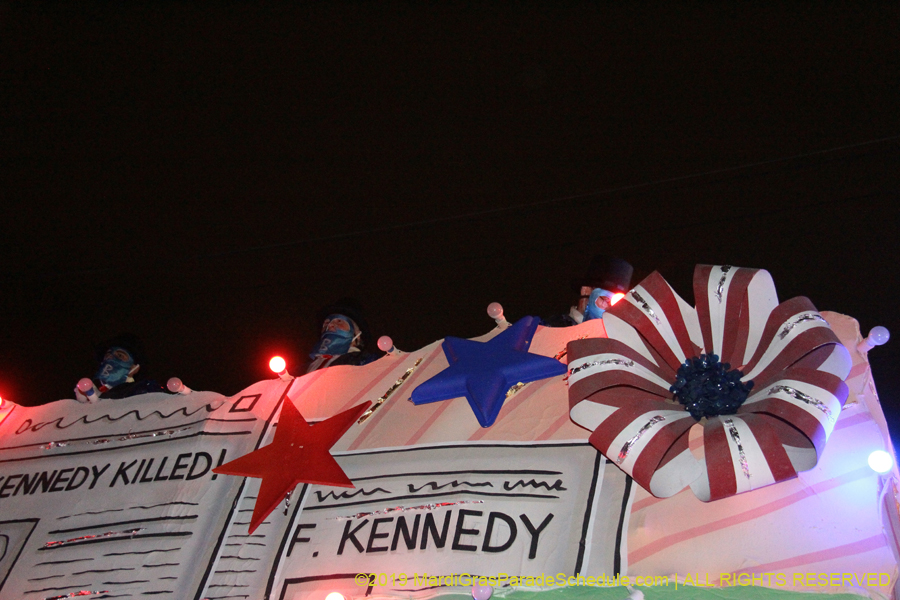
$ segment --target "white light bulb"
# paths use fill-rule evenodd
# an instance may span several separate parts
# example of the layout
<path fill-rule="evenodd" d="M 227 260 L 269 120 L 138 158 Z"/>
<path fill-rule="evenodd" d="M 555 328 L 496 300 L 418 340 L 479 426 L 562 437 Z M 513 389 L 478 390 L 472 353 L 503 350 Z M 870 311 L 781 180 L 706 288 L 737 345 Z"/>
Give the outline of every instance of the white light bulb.
<path fill-rule="evenodd" d="M 879 473 L 886 473 L 892 469 L 893 465 L 893 459 L 890 454 L 882 450 L 876 450 L 871 453 L 868 458 L 868 465 L 875 471 Z"/>
<path fill-rule="evenodd" d="M 378 348 L 384 352 L 389 352 L 394 348 L 393 342 L 391 337 L 386 335 L 380 337 L 377 342 Z"/>
<path fill-rule="evenodd" d="M 890 332 L 886 327 L 880 326 L 876 326 L 871 329 L 867 338 L 870 343 L 876 346 L 882 345 L 888 341 L 890 337 Z"/>
<path fill-rule="evenodd" d="M 498 320 L 502 319 L 504 313 L 503 308 L 501 304 L 497 302 L 493 302 L 488 305 L 487 310 L 488 315 L 493 319 Z"/>

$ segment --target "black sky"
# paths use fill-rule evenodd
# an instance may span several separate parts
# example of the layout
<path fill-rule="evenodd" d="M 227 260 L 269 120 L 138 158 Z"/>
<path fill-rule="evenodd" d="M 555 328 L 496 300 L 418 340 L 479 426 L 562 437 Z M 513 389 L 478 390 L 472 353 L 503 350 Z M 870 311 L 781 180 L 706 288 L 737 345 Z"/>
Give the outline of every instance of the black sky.
<path fill-rule="evenodd" d="M 312 341 L 312 316 L 318 307 L 341 296 L 354 295 L 366 304 L 376 335 L 390 334 L 399 348 L 411 350 L 447 335 L 475 337 L 493 326 L 484 307 L 500 300 L 510 318 L 564 311 L 571 300 L 567 282 L 598 252 L 616 253 L 634 263 L 636 281 L 658 269 L 689 302 L 694 263 L 728 264 L 769 269 L 782 299 L 805 294 L 819 307 L 855 316 L 865 331 L 880 323 L 900 335 L 896 306 L 900 172 L 900 6 L 896 3 L 680 4 L 498 3 L 0 3 L 0 124 L 0 311 L 0 396 L 33 405 L 70 396 L 75 381 L 93 372 L 93 345 L 125 329 L 142 335 L 156 379 L 179 375 L 190 387 L 232 394 L 269 374 L 266 360 L 276 350 L 299 364 Z M 900 425 L 900 340 L 871 352 L 882 402 Z"/>

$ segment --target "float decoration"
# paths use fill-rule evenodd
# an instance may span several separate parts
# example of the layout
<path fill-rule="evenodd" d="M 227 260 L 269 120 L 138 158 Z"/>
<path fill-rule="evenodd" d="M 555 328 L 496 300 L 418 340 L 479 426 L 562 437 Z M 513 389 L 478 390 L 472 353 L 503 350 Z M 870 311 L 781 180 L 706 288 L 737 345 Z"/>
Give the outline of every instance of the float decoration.
<path fill-rule="evenodd" d="M 306 483 L 353 488 L 353 484 L 329 452 L 331 448 L 369 406 L 371 402 L 362 403 L 316 424 L 308 424 L 289 398 L 285 398 L 273 442 L 268 445 L 213 469 L 214 473 L 261 478 L 262 480 L 249 526 L 250 535 L 299 483 Z"/>
<path fill-rule="evenodd" d="M 493 425 L 503 405 L 508 390 L 518 383 L 528 383 L 566 373 L 566 366 L 553 358 L 529 353 L 528 348 L 539 324 L 539 319 L 535 317 L 524 317 L 489 341 L 479 342 L 449 336 L 444 339 L 442 348 L 450 366 L 413 390 L 411 399 L 414 404 L 418 405 L 461 397 L 465 396 L 480 425 L 485 428 Z"/>
<path fill-rule="evenodd" d="M 617 339 L 576 340 L 568 343 L 570 415 L 575 422 L 593 431 L 589 442 L 656 497 L 670 497 L 689 485 L 701 501 L 715 500 L 789 479 L 815 466 L 849 393 L 845 381 L 851 367 L 850 355 L 809 300 L 800 296 L 779 304 L 771 276 L 762 270 L 698 264 L 694 274 L 695 309 L 686 304 L 656 271 L 607 312 L 633 329 L 631 345 Z M 702 451 L 696 457 L 690 449 L 690 430 L 696 425 L 702 429 Z"/>
<path fill-rule="evenodd" d="M 641 577 L 669 581 L 653 592 L 660 598 L 690 595 L 713 600 L 733 587 L 762 581 L 759 597 L 824 599 L 823 589 L 890 598 L 896 583 L 898 518 L 894 481 L 898 470 L 874 460 L 894 453 L 865 352 L 850 352 L 849 394 L 816 467 L 790 480 L 706 504 L 686 489 L 663 501 L 654 497 L 588 442 L 593 432 L 573 422 L 610 409 L 587 399 L 570 408 L 569 391 L 561 376 L 531 383 L 507 400 L 491 428 L 482 428 L 462 399 L 425 407 L 404 401 L 412 388 L 447 369 L 440 340 L 423 348 L 385 357 L 367 365 L 330 367 L 284 382 L 277 378 L 260 381 L 229 397 L 197 389 L 187 394 L 152 393 L 87 405 L 69 399 L 29 408 L 3 400 L 0 411 L 0 597 L 43 600 L 99 592 L 89 597 L 252 598 L 323 600 L 333 591 L 349 598 L 431 600 L 444 594 L 471 597 L 474 581 L 458 574 L 509 575 L 495 585 L 494 595 L 515 599 L 525 590 L 578 586 L 551 596 L 575 599 L 586 594 L 625 598 L 625 588 L 599 590 Z M 279 506 L 249 534 L 262 479 L 216 475 L 211 469 L 272 443 L 282 425 L 274 427 L 287 399 L 316 431 L 328 418 L 380 396 L 386 401 L 359 426 L 350 426 L 329 451 L 356 489 L 310 484 L 296 487 L 284 512 Z M 527 351 L 551 358 L 573 340 L 609 336 L 642 361 L 677 378 L 677 358 L 670 364 L 615 310 L 602 318 L 563 328 L 538 327 Z M 751 372 L 752 347 L 776 348 L 786 327 L 776 322 L 770 342 L 758 342 L 777 302 L 770 286 L 765 303 L 745 312 L 748 348 L 719 353 L 703 373 L 738 370 L 756 383 L 733 417 L 744 418 L 756 395 L 772 388 Z M 848 354 L 836 344 L 825 344 L 794 365 L 840 376 Z M 822 312 L 843 345 L 854 349 L 863 338 L 852 317 Z M 676 298 L 695 355 L 708 354 L 696 309 Z M 681 404 L 665 404 L 694 424 L 688 442 L 700 461 L 703 429 Z M 812 313 L 785 334 L 786 344 L 805 329 L 823 329 Z M 705 283 L 715 308 L 722 271 L 712 270 Z M 727 278 L 720 289 L 723 303 L 743 295 Z M 665 314 L 652 294 L 636 289 L 656 316 Z M 792 388 L 832 408 L 822 397 L 797 383 L 777 383 Z M 754 274 L 748 296 L 757 300 L 766 275 Z M 809 442 L 789 451 L 790 456 L 816 455 Z M 852 582 L 834 586 L 831 573 L 853 574 Z M 799 400 L 801 409 L 824 415 L 820 406 Z M 743 443 L 752 475 L 759 471 Z M 668 396 L 675 379 L 659 385 Z M 541 574 L 566 577 L 541 583 Z M 482 340 L 501 334 L 502 328 L 493 328 Z M 728 337 L 710 326 L 710 336 Z"/>

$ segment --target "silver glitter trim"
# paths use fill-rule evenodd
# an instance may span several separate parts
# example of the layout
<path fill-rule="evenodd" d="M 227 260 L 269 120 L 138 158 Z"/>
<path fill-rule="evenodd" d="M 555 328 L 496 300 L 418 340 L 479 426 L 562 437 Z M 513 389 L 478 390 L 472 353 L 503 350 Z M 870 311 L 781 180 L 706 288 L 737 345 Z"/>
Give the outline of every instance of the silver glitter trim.
<path fill-rule="evenodd" d="M 115 537 L 132 537 L 137 533 L 144 530 L 146 528 L 137 528 L 129 530 L 116 532 L 109 532 L 93 535 L 87 535 L 60 541 L 51 541 L 44 544 L 43 548 L 53 548 L 77 543 L 86 540 Z"/>
<path fill-rule="evenodd" d="M 792 322 L 787 324 L 779 334 L 779 339 L 783 340 L 796 325 L 808 321 L 820 321 L 827 324 L 827 321 L 822 316 L 817 313 L 812 313 L 808 314 L 802 315 Z"/>
<path fill-rule="evenodd" d="M 770 396 L 782 392 L 797 400 L 799 400 L 817 408 L 824 413 L 829 420 L 833 423 L 835 422 L 832 412 L 828 406 L 823 402 L 804 393 L 794 388 L 783 385 L 775 385 L 767 392 Z"/>
<path fill-rule="evenodd" d="M 413 366 L 407 369 L 392 385 L 383 395 L 373 402 L 372 406 L 367 409 L 357 420 L 357 424 L 361 424 L 371 417 L 374 412 L 404 383 L 423 361 L 423 357 L 419 357 L 416 361 Z"/>
<path fill-rule="evenodd" d="M 40 447 L 46 450 L 70 446 L 85 445 L 99 445 L 114 442 L 126 441 L 151 437 L 156 437 L 164 435 L 169 436 L 192 429 L 194 425 L 177 429 L 165 430 L 156 432 L 140 433 L 134 434 L 130 433 L 122 436 L 111 438 L 103 438 L 95 440 L 76 440 L 52 441 Z"/>
<path fill-rule="evenodd" d="M 102 590 L 96 591 L 86 590 L 82 590 L 77 592 L 72 592 L 67 594 L 54 596 L 45 598 L 44 600 L 60 600 L 68 598 L 91 596 L 109 593 L 109 590 Z"/>
<path fill-rule="evenodd" d="M 660 320 L 645 300 L 636 290 L 632 290 L 631 293 L 635 301 L 639 303 L 640 307 L 653 319 L 654 319 L 657 324 L 661 324 Z"/>
<path fill-rule="evenodd" d="M 718 283 L 717 289 L 715 295 L 719 303 L 721 304 L 723 295 L 724 287 L 727 277 L 727 273 L 731 270 L 732 266 L 728 265 L 724 265 L 720 267 L 722 273 L 721 277 Z"/>
<path fill-rule="evenodd" d="M 613 358 L 615 359 L 608 359 L 600 361 L 589 362 L 577 367 L 575 367 L 569 370 L 569 377 L 583 370 L 594 367 L 610 364 L 615 364 L 627 367 L 633 367 L 635 363 L 631 360 Z"/>
<path fill-rule="evenodd" d="M 293 490 L 289 490 L 285 495 L 284 506 L 284 516 L 287 516 L 289 509 L 290 505 L 290 501 Z"/>
<path fill-rule="evenodd" d="M 626 441 L 619 453 L 616 462 L 619 466 L 627 457 L 633 447 L 644 434 L 657 424 L 666 420 L 663 416 L 658 415 L 653 417 L 645 424 L 641 428 L 633 437 Z"/>
<path fill-rule="evenodd" d="M 403 512 L 417 510 L 432 510 L 445 507 L 469 504 L 482 504 L 483 500 L 461 500 L 463 501 L 435 503 L 409 507 L 398 506 L 376 511 L 359 513 L 353 515 L 333 517 L 327 520 L 348 520 L 364 518 L 374 515 L 378 515 L 399 512 Z"/>
<path fill-rule="evenodd" d="M 741 441 L 739 433 L 732 419 L 729 418 L 722 421 L 726 426 L 738 450 L 739 460 L 742 470 L 746 478 L 750 480 L 751 475 L 750 474 L 749 465 Z"/>
<path fill-rule="evenodd" d="M 506 394 L 505 398 L 508 399 L 522 389 L 527 383 L 519 382 L 518 383 L 510 387 Z"/>

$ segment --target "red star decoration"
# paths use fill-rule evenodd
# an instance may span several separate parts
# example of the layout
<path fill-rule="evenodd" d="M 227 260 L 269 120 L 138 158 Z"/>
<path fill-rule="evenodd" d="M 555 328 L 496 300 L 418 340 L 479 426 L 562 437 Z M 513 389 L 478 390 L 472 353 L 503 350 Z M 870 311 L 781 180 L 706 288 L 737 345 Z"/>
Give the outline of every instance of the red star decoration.
<path fill-rule="evenodd" d="M 305 483 L 353 488 L 353 484 L 330 453 L 330 448 L 340 439 L 353 423 L 372 403 L 367 401 L 316 424 L 308 424 L 289 398 L 285 398 L 273 443 L 213 469 L 214 473 L 261 478 L 262 482 L 259 490 L 249 528 L 250 535 L 278 505 L 286 495 L 300 483 Z"/>

